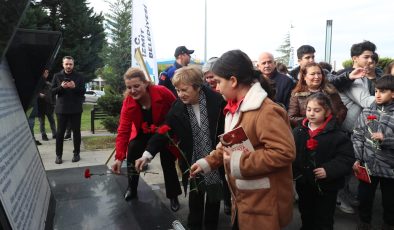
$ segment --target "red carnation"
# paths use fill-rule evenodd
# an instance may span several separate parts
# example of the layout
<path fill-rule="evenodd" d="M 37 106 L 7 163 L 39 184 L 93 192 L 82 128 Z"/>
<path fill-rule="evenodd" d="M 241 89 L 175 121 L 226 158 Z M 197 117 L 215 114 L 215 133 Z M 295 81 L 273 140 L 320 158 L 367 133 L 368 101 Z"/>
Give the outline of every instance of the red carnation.
<path fill-rule="evenodd" d="M 150 127 L 150 133 L 154 133 L 155 132 L 157 127 L 153 124 L 151 124 Z"/>
<path fill-rule="evenodd" d="M 368 117 L 367 115 L 367 120 L 376 120 L 377 118 L 377 116 L 375 115 L 369 115 Z"/>
<path fill-rule="evenodd" d="M 167 125 L 166 124 L 161 126 L 157 129 L 156 133 L 157 132 L 159 134 L 166 134 L 171 128 Z"/>
<path fill-rule="evenodd" d="M 308 139 L 306 145 L 307 149 L 310 150 L 316 150 L 316 149 L 318 145 L 318 141 L 314 139 Z"/>
<path fill-rule="evenodd" d="M 87 177 L 87 179 L 91 177 L 90 170 L 91 169 L 87 168 L 86 167 L 84 175 L 86 179 Z"/>
<path fill-rule="evenodd" d="M 141 124 L 143 125 L 141 127 L 144 134 L 146 134 L 150 132 L 150 129 L 148 128 L 148 124 L 149 123 L 145 122 Z"/>

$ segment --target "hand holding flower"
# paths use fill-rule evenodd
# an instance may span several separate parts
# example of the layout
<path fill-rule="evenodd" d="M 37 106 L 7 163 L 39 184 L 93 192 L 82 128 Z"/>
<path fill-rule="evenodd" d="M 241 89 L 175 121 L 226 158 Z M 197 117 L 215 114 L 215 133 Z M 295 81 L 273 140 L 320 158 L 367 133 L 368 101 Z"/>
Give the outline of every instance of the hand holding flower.
<path fill-rule="evenodd" d="M 375 132 L 377 133 L 372 133 L 371 136 L 372 140 L 379 141 L 383 141 L 384 137 L 383 133 L 379 132 Z"/>
<path fill-rule="evenodd" d="M 199 164 L 195 163 L 191 166 L 190 171 L 190 178 L 194 178 L 198 175 L 197 174 L 203 171 L 201 166 Z"/>
<path fill-rule="evenodd" d="M 327 176 L 326 172 L 324 168 L 317 168 L 313 170 L 314 173 L 316 178 L 319 179 L 323 179 L 327 177 Z"/>
<path fill-rule="evenodd" d="M 122 161 L 120 160 L 115 160 L 115 162 L 111 167 L 112 172 L 118 174 L 122 173 L 121 172 L 120 170 L 122 163 Z"/>
<path fill-rule="evenodd" d="M 149 163 L 150 161 L 150 159 L 148 157 L 144 156 L 142 156 L 142 157 L 136 160 L 135 163 L 135 167 L 138 173 L 142 172 L 145 165 Z"/>

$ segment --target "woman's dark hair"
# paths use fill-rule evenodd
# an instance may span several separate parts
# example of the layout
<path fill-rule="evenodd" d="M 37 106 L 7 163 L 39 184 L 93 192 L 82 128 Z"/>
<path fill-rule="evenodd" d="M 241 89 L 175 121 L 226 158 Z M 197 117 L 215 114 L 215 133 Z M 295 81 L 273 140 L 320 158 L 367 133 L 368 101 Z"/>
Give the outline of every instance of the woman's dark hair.
<path fill-rule="evenodd" d="M 225 53 L 220 57 L 217 60 L 214 64 L 212 68 L 212 72 L 216 75 L 223 78 L 229 80 L 233 75 L 237 79 L 238 83 L 242 85 L 249 85 L 253 83 L 255 79 L 254 67 L 252 62 L 250 58 L 246 54 L 240 50 L 232 50 Z"/>
<path fill-rule="evenodd" d="M 259 81 L 261 86 L 267 93 L 268 98 L 269 98 L 274 101 L 277 101 L 275 100 L 276 92 L 276 86 L 274 81 L 269 79 L 265 78 L 260 71 L 256 70 L 254 70 L 255 79 Z"/>
<path fill-rule="evenodd" d="M 307 99 L 305 106 L 307 107 L 307 106 L 309 102 L 310 101 L 314 100 L 327 111 L 328 110 L 330 110 L 332 114 L 333 112 L 333 110 L 331 101 L 329 97 L 325 94 L 321 92 L 316 92 L 318 93 L 311 94 Z"/>
<path fill-rule="evenodd" d="M 289 74 L 289 72 L 287 66 L 285 64 L 277 62 L 279 63 L 276 64 L 276 68 L 279 73 L 285 74 Z"/>
<path fill-rule="evenodd" d="M 375 88 L 377 89 L 384 90 L 389 90 L 394 91 L 394 76 L 389 74 L 387 75 L 385 75 L 380 78 L 376 80 Z"/>

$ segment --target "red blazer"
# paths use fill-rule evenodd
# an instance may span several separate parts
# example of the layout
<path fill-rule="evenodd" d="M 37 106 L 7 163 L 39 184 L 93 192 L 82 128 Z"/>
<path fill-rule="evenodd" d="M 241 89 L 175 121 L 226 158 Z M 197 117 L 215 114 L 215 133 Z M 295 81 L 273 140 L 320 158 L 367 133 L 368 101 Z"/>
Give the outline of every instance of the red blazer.
<path fill-rule="evenodd" d="M 143 120 L 142 115 L 141 106 L 130 96 L 128 96 L 124 99 L 121 111 L 119 123 L 118 132 L 116 139 L 116 150 L 115 159 L 120 160 L 124 160 L 127 155 L 127 150 L 129 142 L 135 138 L 140 131 Z M 153 124 L 157 126 L 161 125 L 165 121 L 165 116 L 168 112 L 172 104 L 176 99 L 172 92 L 163 86 L 153 85 L 148 87 L 148 92 L 151 98 L 151 104 Z"/>

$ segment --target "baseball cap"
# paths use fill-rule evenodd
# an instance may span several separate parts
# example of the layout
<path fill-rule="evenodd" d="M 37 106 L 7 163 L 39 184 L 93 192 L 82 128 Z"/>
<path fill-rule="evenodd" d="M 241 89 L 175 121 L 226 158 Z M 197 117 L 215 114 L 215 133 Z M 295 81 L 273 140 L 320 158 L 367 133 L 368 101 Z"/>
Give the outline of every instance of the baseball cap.
<path fill-rule="evenodd" d="M 181 54 L 193 54 L 194 52 L 194 50 L 189 50 L 184 46 L 180 46 L 178 47 L 177 47 L 175 51 L 174 56 L 177 57 Z"/>

